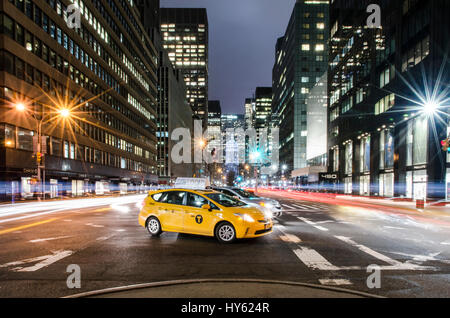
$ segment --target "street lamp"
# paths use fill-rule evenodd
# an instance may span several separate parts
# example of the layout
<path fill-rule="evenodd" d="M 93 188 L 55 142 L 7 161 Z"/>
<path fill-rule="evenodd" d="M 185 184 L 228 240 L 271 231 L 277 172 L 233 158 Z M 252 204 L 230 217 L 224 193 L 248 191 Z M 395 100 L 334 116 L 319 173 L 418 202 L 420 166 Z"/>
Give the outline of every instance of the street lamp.
<path fill-rule="evenodd" d="M 424 109 L 423 110 L 426 114 L 431 115 L 433 114 L 439 109 L 440 105 L 435 101 L 429 100 L 431 101 L 427 101 L 423 106 Z"/>
<path fill-rule="evenodd" d="M 42 125 L 55 118 L 52 117 L 53 113 L 48 113 L 38 118 L 36 111 L 31 111 L 30 113 L 37 123 L 38 125 L 37 130 L 38 134 L 37 139 L 36 155 L 37 161 L 37 176 L 38 182 L 41 188 L 41 192 L 43 193 L 43 197 L 45 200 L 45 186 L 43 186 L 43 182 L 45 182 L 45 158 L 41 166 L 42 154 Z M 55 113 L 64 119 L 68 119 L 71 115 L 71 111 L 67 108 L 63 107 Z M 20 112 L 26 112 L 29 108 L 22 102 L 17 102 L 15 105 L 16 110 Z M 41 169 L 43 169 L 43 178 L 41 178 Z"/>

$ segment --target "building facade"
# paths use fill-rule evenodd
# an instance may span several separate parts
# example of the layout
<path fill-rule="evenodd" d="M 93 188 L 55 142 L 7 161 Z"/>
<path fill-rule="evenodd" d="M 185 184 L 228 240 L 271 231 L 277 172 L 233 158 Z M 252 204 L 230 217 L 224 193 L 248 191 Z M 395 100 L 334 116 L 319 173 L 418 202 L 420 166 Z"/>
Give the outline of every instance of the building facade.
<path fill-rule="evenodd" d="M 170 60 L 166 51 L 162 50 L 160 53 L 160 59 L 158 71 L 158 96 L 157 119 L 157 130 L 156 134 L 157 140 L 158 159 L 157 172 L 161 182 L 168 183 L 179 177 L 192 177 L 193 173 L 193 165 L 189 163 L 176 164 L 172 159 L 172 150 L 175 143 L 171 138 L 174 130 L 178 128 L 184 128 L 193 131 L 193 114 L 190 106 L 186 99 L 186 89 L 183 75 L 179 69 L 175 69 Z"/>
<path fill-rule="evenodd" d="M 35 192 L 44 191 L 40 181 L 46 181 L 45 193 L 52 198 L 64 192 L 75 196 L 94 191 L 101 194 L 119 188 L 123 193 L 131 185 L 143 185 L 157 182 L 156 169 L 156 88 L 157 52 L 144 30 L 135 6 L 127 1 L 112 0 L 107 2 L 74 0 L 79 9 L 81 25 L 73 25 L 66 7 L 72 2 L 60 0 L 32 1 L 9 0 L 0 4 L 1 25 L 0 42 L 0 89 L 1 99 L 0 122 L 0 168 L 3 182 L 1 192 L 3 198 L 18 194 L 23 197 L 31 197 Z"/>
<path fill-rule="evenodd" d="M 329 172 L 338 177 L 335 189 L 350 194 L 417 199 L 441 200 L 449 197 L 449 156 L 441 150 L 440 141 L 445 139 L 449 132 L 448 123 L 448 91 L 449 73 L 447 57 L 449 50 L 448 42 L 450 26 L 446 12 L 450 9 L 448 1 L 422 1 L 410 0 L 381 2 L 382 16 L 380 28 L 368 28 L 366 8 L 372 1 L 348 1 L 336 0 L 331 5 L 330 30 L 331 37 L 330 66 L 328 79 L 329 101 L 328 115 L 330 128 L 329 143 Z M 447 98 L 447 108 L 442 102 Z"/>
<path fill-rule="evenodd" d="M 208 86 L 209 80 L 208 61 L 209 57 L 208 53 L 209 43 L 208 21 L 206 9 L 186 8 L 161 8 L 161 31 L 163 42 L 163 47 L 168 51 L 169 57 L 175 67 L 182 70 L 187 89 L 187 99 L 191 106 L 195 116 L 203 121 L 205 127 L 208 119 Z"/>
<path fill-rule="evenodd" d="M 276 46 L 275 63 L 273 69 L 273 91 L 274 95 L 273 110 L 279 116 L 280 140 L 280 163 L 287 166 L 288 173 L 298 169 L 307 168 L 308 112 L 306 102 L 309 93 L 329 67 L 327 57 L 329 30 L 328 30 L 329 6 L 328 1 L 311 1 L 297 0 L 284 36 L 278 39 Z"/>

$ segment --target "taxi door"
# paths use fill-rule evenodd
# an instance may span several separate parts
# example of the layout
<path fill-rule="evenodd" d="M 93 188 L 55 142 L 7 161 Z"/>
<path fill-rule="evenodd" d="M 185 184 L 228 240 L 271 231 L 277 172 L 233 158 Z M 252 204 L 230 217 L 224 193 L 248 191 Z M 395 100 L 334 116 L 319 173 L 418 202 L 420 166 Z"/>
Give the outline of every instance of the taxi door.
<path fill-rule="evenodd" d="M 187 191 L 187 197 L 185 214 L 184 219 L 184 232 L 192 234 L 210 235 L 214 235 L 214 227 L 216 223 L 217 215 L 216 217 L 217 210 L 210 211 L 202 208 L 201 207 L 206 204 L 212 205 L 209 201 L 201 196 Z"/>
<path fill-rule="evenodd" d="M 180 232 L 183 230 L 184 212 L 184 200 L 187 192 L 179 191 L 170 191 L 166 192 L 159 202 L 156 207 L 158 210 L 158 218 L 164 231 L 173 232 Z"/>

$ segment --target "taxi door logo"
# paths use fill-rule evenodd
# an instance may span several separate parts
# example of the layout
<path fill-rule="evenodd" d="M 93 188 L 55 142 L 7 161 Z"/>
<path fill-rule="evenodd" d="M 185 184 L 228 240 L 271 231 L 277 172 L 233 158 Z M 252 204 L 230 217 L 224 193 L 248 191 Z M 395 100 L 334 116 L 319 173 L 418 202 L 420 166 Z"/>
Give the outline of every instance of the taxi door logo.
<path fill-rule="evenodd" d="M 197 224 L 201 224 L 203 221 L 203 217 L 200 215 L 198 215 L 195 217 L 196 221 Z"/>

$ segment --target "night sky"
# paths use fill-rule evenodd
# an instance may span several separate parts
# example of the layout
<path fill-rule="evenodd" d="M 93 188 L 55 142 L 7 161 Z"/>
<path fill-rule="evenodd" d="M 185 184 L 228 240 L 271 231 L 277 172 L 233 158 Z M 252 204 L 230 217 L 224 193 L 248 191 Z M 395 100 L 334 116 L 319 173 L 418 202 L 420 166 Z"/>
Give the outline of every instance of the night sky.
<path fill-rule="evenodd" d="M 274 61 L 276 38 L 283 36 L 291 15 L 296 0 L 161 0 L 161 7 L 184 7 L 207 8 L 209 25 L 209 100 L 221 100 L 222 113 L 244 113 L 244 99 L 252 96 L 257 86 L 272 86 L 272 70 Z"/>

